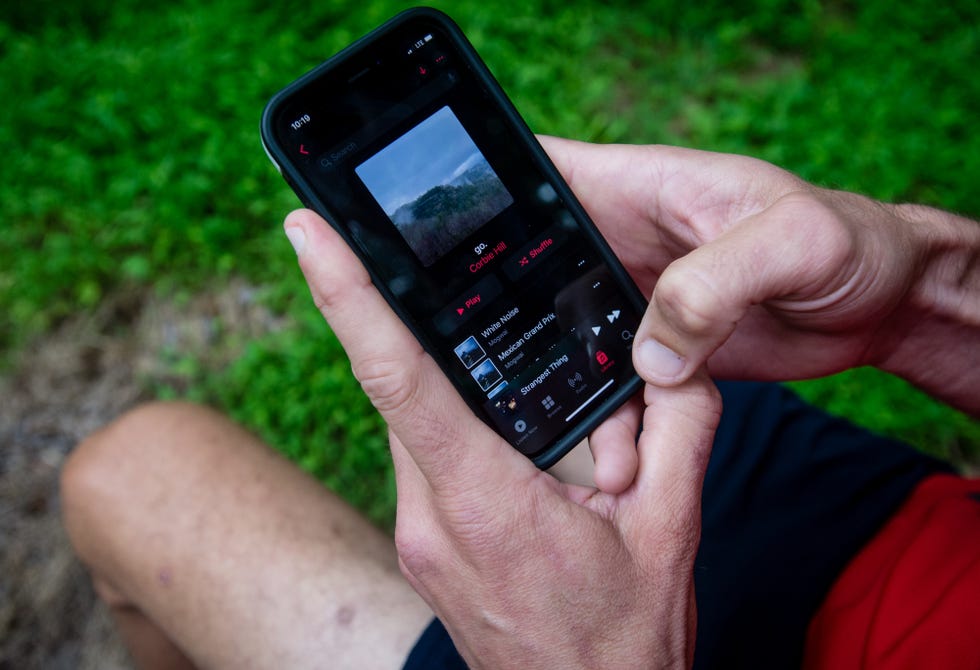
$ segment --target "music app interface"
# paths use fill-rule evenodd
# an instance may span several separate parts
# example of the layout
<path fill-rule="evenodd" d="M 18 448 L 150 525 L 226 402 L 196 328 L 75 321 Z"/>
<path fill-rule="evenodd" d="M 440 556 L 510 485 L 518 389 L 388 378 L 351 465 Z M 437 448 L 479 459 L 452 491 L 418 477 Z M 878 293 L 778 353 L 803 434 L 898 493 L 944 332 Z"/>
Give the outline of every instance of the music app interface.
<path fill-rule="evenodd" d="M 593 408 L 633 375 L 629 354 L 639 317 L 636 303 L 621 290 L 589 238 L 540 169 L 531 163 L 505 120 L 438 30 L 405 32 L 322 84 L 322 92 L 295 101 L 279 125 L 310 180 L 369 258 L 372 271 L 408 313 L 410 323 L 439 355 L 441 365 L 470 403 L 520 451 L 533 457 L 569 430 L 579 416 Z"/>

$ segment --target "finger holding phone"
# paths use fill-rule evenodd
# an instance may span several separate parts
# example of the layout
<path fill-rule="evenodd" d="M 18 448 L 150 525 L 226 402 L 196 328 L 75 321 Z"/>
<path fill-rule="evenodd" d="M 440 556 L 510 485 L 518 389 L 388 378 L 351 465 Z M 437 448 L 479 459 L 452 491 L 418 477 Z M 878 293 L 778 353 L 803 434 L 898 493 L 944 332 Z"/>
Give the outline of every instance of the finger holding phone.
<path fill-rule="evenodd" d="M 275 95 L 263 114 L 262 135 L 268 154 L 303 201 L 324 216 L 359 258 L 382 296 L 437 364 L 473 412 L 542 469 L 549 467 L 633 396 L 642 384 L 631 364 L 632 341 L 621 337 L 623 331 L 634 332 L 647 303 L 465 37 L 443 13 L 419 8 L 401 14 Z M 623 488 L 630 477 L 603 478 L 600 463 L 599 485 Z M 635 459 L 623 450 L 612 459 L 629 469 Z"/>
<path fill-rule="evenodd" d="M 440 369 L 376 291 L 363 267 L 333 229 L 312 212 L 303 209 L 287 218 L 286 227 L 316 302 L 350 356 L 355 374 L 389 425 L 398 489 L 396 540 L 403 572 L 449 629 L 460 652 L 472 668 L 635 667 L 638 657 L 656 667 L 688 667 L 693 651 L 695 613 L 692 565 L 699 540 L 701 485 L 721 405 L 717 391 L 703 372 L 675 389 L 646 388 L 636 476 L 628 488 L 617 495 L 563 483 L 542 472 L 470 412 Z"/>

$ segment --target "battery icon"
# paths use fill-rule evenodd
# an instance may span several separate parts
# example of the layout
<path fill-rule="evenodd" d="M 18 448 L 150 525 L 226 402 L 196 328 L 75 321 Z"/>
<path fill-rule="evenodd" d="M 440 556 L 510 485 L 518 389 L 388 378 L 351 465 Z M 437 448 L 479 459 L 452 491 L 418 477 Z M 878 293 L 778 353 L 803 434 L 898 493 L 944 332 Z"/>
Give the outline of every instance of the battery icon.
<path fill-rule="evenodd" d="M 432 37 L 433 37 L 432 34 L 428 34 L 424 37 L 424 41 L 427 42 L 431 41 Z"/>

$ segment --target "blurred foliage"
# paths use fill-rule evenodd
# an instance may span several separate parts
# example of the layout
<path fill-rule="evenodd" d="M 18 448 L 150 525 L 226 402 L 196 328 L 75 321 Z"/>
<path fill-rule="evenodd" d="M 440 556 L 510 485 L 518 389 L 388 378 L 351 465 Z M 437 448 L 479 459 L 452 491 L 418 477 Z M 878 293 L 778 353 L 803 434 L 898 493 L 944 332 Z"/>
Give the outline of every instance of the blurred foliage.
<path fill-rule="evenodd" d="M 305 302 L 293 328 L 248 344 L 240 357 L 225 370 L 217 371 L 195 359 L 175 358 L 172 365 L 173 373 L 158 390 L 159 397 L 191 399 L 221 406 L 236 420 L 258 431 L 288 457 L 348 499 L 380 526 L 390 525 L 395 504 L 394 485 L 384 424 L 352 377 L 347 359 L 338 341 L 327 334 L 320 313 Z M 296 292 L 308 291 L 300 279 L 290 283 Z"/>
<path fill-rule="evenodd" d="M 969 465 L 973 471 L 980 472 L 980 423 L 935 401 L 903 380 L 870 368 L 860 368 L 826 378 L 789 384 L 805 399 L 835 414 L 848 417 L 879 432 L 918 446 L 923 451 L 939 458 Z"/>
<path fill-rule="evenodd" d="M 188 293 L 242 276 L 268 288 L 274 308 L 291 317 L 296 329 L 254 342 L 229 370 L 208 370 L 207 361 L 185 362 L 183 393 L 221 405 L 382 520 L 392 511 L 382 426 L 358 392 L 344 356 L 314 312 L 278 223 L 296 200 L 263 156 L 256 127 L 264 103 L 276 90 L 407 5 L 391 2 L 174 2 L 15 0 L 0 7 L 0 198 L 0 359 L 9 363 L 22 344 L 125 285 Z M 980 138 L 972 127 L 980 109 L 980 80 L 972 74 L 980 49 L 980 4 L 974 2 L 770 0 L 692 3 L 666 2 L 603 3 L 533 0 L 518 5 L 491 0 L 433 3 L 454 15 L 536 131 L 602 142 L 660 142 L 759 155 L 816 182 L 891 200 L 914 200 L 977 216 L 980 212 Z M 978 450 L 977 425 L 877 372 L 859 372 L 797 387 L 824 406 L 941 453 Z"/>

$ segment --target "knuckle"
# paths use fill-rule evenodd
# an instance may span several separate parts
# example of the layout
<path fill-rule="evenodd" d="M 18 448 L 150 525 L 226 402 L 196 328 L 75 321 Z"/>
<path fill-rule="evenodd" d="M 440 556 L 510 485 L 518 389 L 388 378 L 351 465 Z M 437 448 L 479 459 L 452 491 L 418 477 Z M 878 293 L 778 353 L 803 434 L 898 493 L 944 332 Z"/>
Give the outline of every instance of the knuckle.
<path fill-rule="evenodd" d="M 433 540 L 422 528 L 420 524 L 399 521 L 396 525 L 395 534 L 395 545 L 399 560 L 400 568 L 405 576 L 420 579 L 437 571 L 438 559 L 436 549 L 436 544 Z"/>
<path fill-rule="evenodd" d="M 394 352 L 385 352 L 380 354 L 362 358 L 352 363 L 352 372 L 377 410 L 382 413 L 397 412 L 412 404 L 417 389 L 418 383 L 415 367 Z"/>
<path fill-rule="evenodd" d="M 653 299 L 656 308 L 667 323 L 675 330 L 684 334 L 696 337 L 709 335 L 722 328 L 730 328 L 733 322 L 728 313 L 729 309 L 712 285 L 701 273 L 694 270 L 680 268 L 675 265 L 668 268 L 661 277 L 654 290 Z"/>
<path fill-rule="evenodd" d="M 309 281 L 310 289 L 314 304 L 324 318 L 329 321 L 330 315 L 334 313 L 338 306 L 342 305 L 346 292 L 339 286 L 334 283 L 324 286 L 317 282 Z"/>
<path fill-rule="evenodd" d="M 353 276 L 348 276 L 340 280 L 329 281 L 311 270 L 306 275 L 311 294 L 314 304 L 324 318 L 328 323 L 338 316 L 358 315 L 363 312 L 363 300 L 373 289 L 370 279 L 365 273 L 358 272 Z"/>

